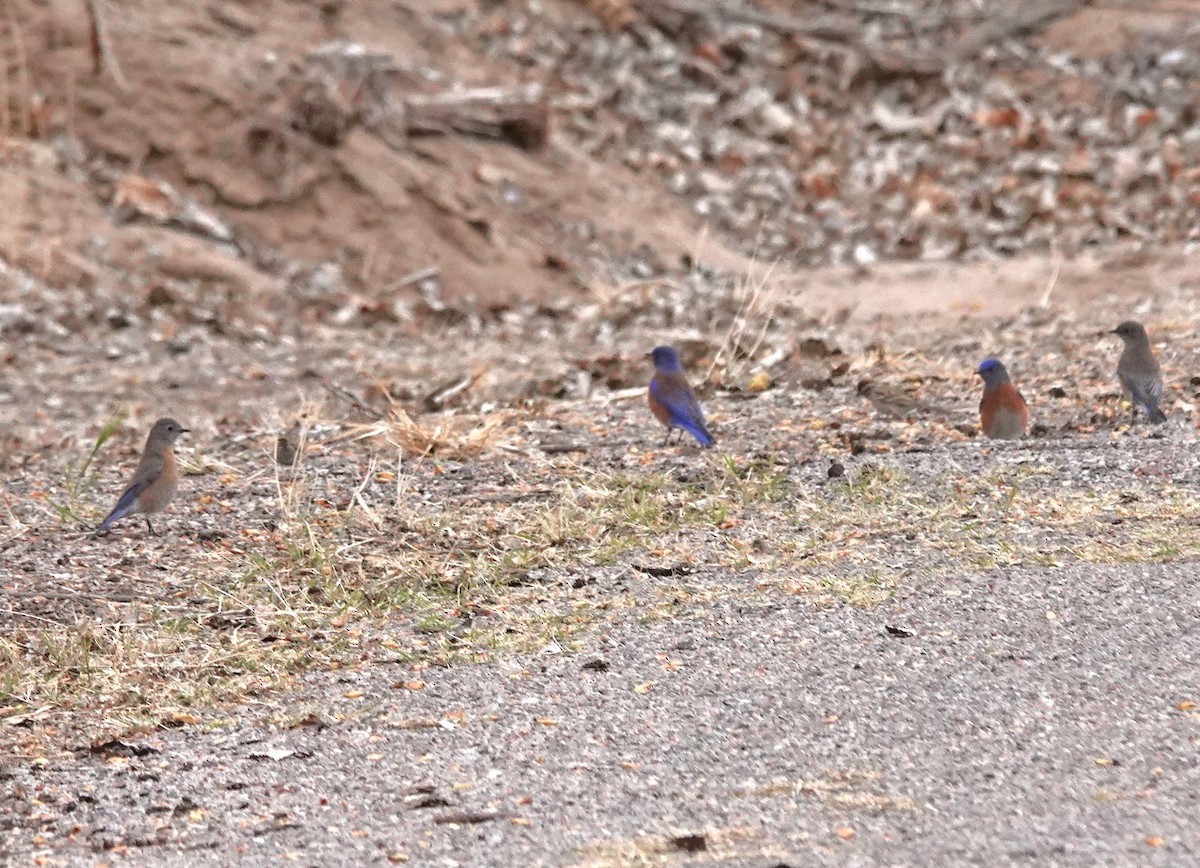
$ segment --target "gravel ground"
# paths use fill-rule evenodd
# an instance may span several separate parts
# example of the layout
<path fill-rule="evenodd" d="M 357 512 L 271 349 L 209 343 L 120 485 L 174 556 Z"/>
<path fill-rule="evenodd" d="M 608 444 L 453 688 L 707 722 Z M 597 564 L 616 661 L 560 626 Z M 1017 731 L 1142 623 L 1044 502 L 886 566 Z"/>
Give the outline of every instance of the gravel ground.
<path fill-rule="evenodd" d="M 675 622 L 623 625 L 592 638 L 583 654 L 545 652 L 490 665 L 424 671 L 421 690 L 397 667 L 313 676 L 300 694 L 186 731 L 109 745 L 92 758 L 10 768 L 5 785 L 10 816 L 23 815 L 0 839 L 15 865 L 39 853 L 62 865 L 122 855 L 141 864 L 276 864 L 282 858 L 309 864 L 611 864 L 725 861 L 730 864 L 1188 864 L 1200 859 L 1200 717 L 1192 707 L 1200 680 L 1200 596 L 1193 563 L 1148 566 L 995 570 L 924 584 L 876 608 L 816 607 L 797 595 L 699 606 Z"/>

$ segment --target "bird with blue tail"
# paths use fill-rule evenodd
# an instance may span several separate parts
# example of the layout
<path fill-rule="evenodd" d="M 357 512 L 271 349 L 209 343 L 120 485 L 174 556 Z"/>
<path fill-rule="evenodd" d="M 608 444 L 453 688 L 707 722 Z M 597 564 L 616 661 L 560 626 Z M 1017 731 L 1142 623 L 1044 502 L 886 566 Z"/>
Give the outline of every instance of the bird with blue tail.
<path fill-rule="evenodd" d="M 163 510 L 174 496 L 180 477 L 178 463 L 173 451 L 173 447 L 178 438 L 189 431 L 172 418 L 161 418 L 153 426 L 148 436 L 144 450 L 131 482 L 119 499 L 115 507 L 93 533 L 99 533 L 106 530 L 114 523 L 127 516 L 141 514 L 145 519 L 149 533 L 155 534 L 149 515 Z"/>
<path fill-rule="evenodd" d="M 710 447 L 716 442 L 708 429 L 702 409 L 684 373 L 678 352 L 671 346 L 657 346 L 648 355 L 656 368 L 647 393 L 649 406 L 653 414 L 668 430 L 662 445 L 667 445 L 674 430 L 686 431 L 693 436 L 702 447 Z"/>
<path fill-rule="evenodd" d="M 1159 424 L 1167 421 L 1167 417 L 1159 407 L 1163 394 L 1163 382 L 1160 368 L 1151 348 L 1148 336 L 1142 323 L 1131 320 L 1122 322 L 1109 332 L 1122 338 L 1124 348 L 1118 363 L 1117 374 L 1123 390 L 1132 403 L 1131 422 L 1136 421 L 1139 406 L 1145 410 L 1148 420 L 1152 423 Z"/>
<path fill-rule="evenodd" d="M 976 373 L 984 380 L 984 391 L 979 407 L 981 428 L 990 439 L 1018 439 L 1027 432 L 1029 414 L 1026 402 L 1011 381 L 1007 370 L 1001 362 L 995 359 L 987 359 L 980 364 Z"/>

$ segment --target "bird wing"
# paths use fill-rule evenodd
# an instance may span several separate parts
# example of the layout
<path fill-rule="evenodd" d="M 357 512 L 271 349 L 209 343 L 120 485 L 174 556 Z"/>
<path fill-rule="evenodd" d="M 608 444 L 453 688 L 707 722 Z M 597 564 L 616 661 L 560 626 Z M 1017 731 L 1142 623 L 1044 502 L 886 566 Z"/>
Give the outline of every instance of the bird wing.
<path fill-rule="evenodd" d="M 161 455 L 150 452 L 145 452 L 140 460 L 131 483 L 121 496 L 113 510 L 98 529 L 102 529 L 130 513 L 134 509 L 137 498 L 157 480 L 164 468 L 164 460 Z"/>
<path fill-rule="evenodd" d="M 675 422 L 681 426 L 687 423 L 703 427 L 705 423 L 703 412 L 690 387 L 664 375 L 653 380 L 650 386 L 655 398 L 669 411 Z"/>
<path fill-rule="evenodd" d="M 133 508 L 137 498 L 147 486 L 147 482 L 135 481 L 122 494 L 114 508 L 97 529 L 101 530 L 107 527 L 112 523 L 126 516 Z"/>
<path fill-rule="evenodd" d="M 1131 397 L 1135 402 L 1148 406 L 1157 406 L 1162 397 L 1163 389 L 1161 378 L 1157 377 L 1139 377 L 1127 372 L 1119 372 L 1119 378 L 1129 392 Z"/>
<path fill-rule="evenodd" d="M 163 471 L 165 463 L 164 457 L 161 453 L 147 451 L 141 458 L 135 472 L 132 483 L 147 486 L 154 483 Z"/>
<path fill-rule="evenodd" d="M 688 384 L 667 374 L 656 377 L 651 383 L 651 394 L 667 411 L 670 417 L 667 424 L 687 430 L 704 446 L 710 446 L 714 441 L 712 435 L 708 432 L 704 415 L 699 403 Z"/>

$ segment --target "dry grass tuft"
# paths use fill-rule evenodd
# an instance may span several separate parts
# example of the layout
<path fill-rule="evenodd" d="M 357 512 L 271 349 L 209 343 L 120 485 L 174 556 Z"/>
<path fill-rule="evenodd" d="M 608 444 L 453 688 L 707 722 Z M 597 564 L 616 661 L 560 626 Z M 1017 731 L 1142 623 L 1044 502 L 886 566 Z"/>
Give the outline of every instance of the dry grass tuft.
<path fill-rule="evenodd" d="M 783 281 L 773 277 L 776 263 L 765 263 L 755 260 L 734 286 L 733 299 L 737 306 L 737 311 L 714 357 L 708 373 L 709 378 L 716 376 L 721 384 L 732 385 L 742 382 L 763 347 L 780 306 L 791 293 Z"/>
<path fill-rule="evenodd" d="M 451 412 L 438 415 L 436 423 L 431 427 L 420 424 L 399 406 L 393 404 L 384 418 L 373 422 L 352 425 L 337 439 L 349 441 L 382 439 L 411 457 L 418 458 L 435 456 L 455 460 L 465 460 L 479 457 L 497 446 L 503 433 L 514 419 L 523 418 L 525 414 L 515 411 L 495 410 L 480 418 Z"/>

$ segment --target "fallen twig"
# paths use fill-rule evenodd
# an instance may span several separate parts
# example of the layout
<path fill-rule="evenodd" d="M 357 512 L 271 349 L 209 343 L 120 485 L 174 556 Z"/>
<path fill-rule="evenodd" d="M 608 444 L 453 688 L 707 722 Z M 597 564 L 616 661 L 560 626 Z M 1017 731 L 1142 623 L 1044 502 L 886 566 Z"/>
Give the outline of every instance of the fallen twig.
<path fill-rule="evenodd" d="M 322 386 L 331 394 L 348 402 L 357 410 L 366 414 L 377 420 L 383 420 L 386 414 L 378 411 L 368 406 L 359 398 L 351 392 L 336 384 L 328 380 L 322 380 Z"/>
<path fill-rule="evenodd" d="M 408 273 L 402 276 L 388 286 L 383 294 L 387 294 L 426 280 L 438 277 L 440 273 L 440 268 L 434 264 Z"/>

